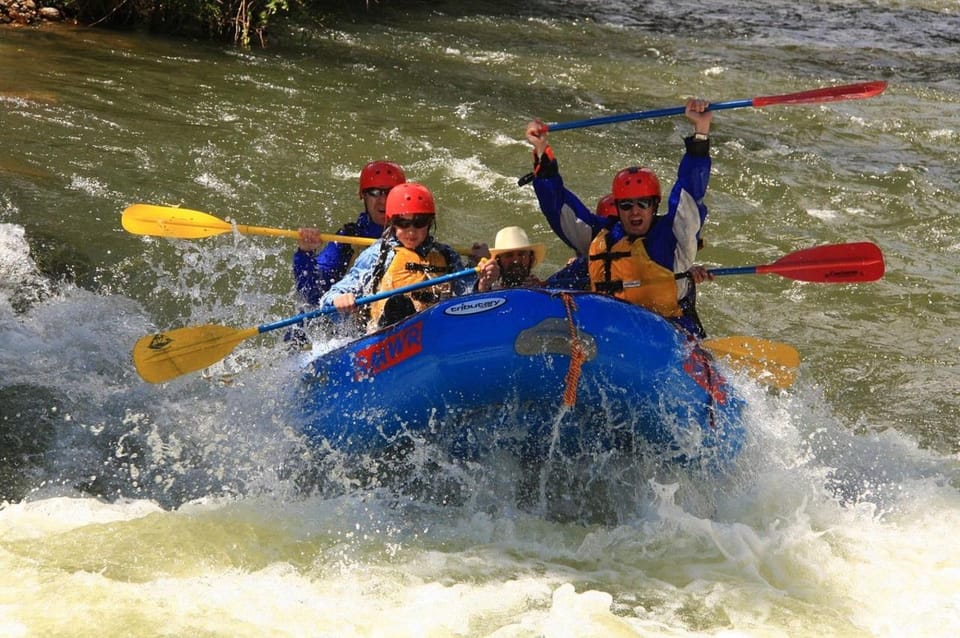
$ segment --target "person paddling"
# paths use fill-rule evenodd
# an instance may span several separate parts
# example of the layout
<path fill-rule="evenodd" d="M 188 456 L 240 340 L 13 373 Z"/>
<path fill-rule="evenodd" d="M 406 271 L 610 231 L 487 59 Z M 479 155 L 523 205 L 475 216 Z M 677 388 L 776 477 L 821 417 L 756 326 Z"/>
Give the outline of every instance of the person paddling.
<path fill-rule="evenodd" d="M 323 243 L 320 237 L 321 232 L 316 228 L 299 228 L 298 247 L 293 256 L 293 270 L 297 291 L 307 304 L 316 305 L 323 294 L 345 275 L 355 254 L 354 247 L 348 243 L 330 242 L 323 250 L 319 250 Z M 382 160 L 368 162 L 362 169 L 359 178 L 359 197 L 363 202 L 364 208 L 355 221 L 343 225 L 335 234 L 378 239 L 383 233 L 385 222 L 385 204 L 387 195 L 393 187 L 406 182 L 406 177 L 402 168 L 394 162 Z"/>
<path fill-rule="evenodd" d="M 451 247 L 435 240 L 430 231 L 436 224 L 436 208 L 432 193 L 422 184 L 407 182 L 392 188 L 385 201 L 385 220 L 387 225 L 382 238 L 362 252 L 344 277 L 333 285 L 320 300 L 321 307 L 333 307 L 342 314 L 357 312 L 356 297 L 387 291 L 464 269 L 460 255 Z M 489 291 L 500 275 L 499 267 L 494 259 L 480 265 L 479 276 L 456 280 L 445 285 L 393 297 L 360 308 L 368 322 L 368 329 L 377 329 L 393 323 L 414 312 L 422 310 L 443 298 L 473 291 Z"/>
<path fill-rule="evenodd" d="M 658 312 L 695 337 L 705 338 L 706 334 L 695 308 L 696 284 L 713 278 L 704 267 L 694 264 L 708 210 L 704 202 L 711 166 L 709 134 L 713 115 L 706 100 L 690 99 L 685 104 L 685 115 L 694 125 L 694 133 L 684 139 L 686 152 L 681 159 L 665 213 L 657 215 L 662 197 L 659 181 L 651 169 L 639 166 L 629 167 L 618 172 L 612 183 L 612 195 L 617 207 L 617 217 L 611 218 L 591 213 L 583 204 L 571 205 L 575 197 L 564 188 L 555 157 L 547 142 L 547 130 L 538 119 L 527 126 L 527 138 L 535 146 L 535 186 L 542 211 L 556 233 L 578 251 L 586 253 L 589 278 L 593 290 L 618 297 Z M 591 229 L 591 238 L 585 247 L 583 241 L 585 225 Z M 685 274 L 680 280 L 673 279 L 675 273 Z"/>

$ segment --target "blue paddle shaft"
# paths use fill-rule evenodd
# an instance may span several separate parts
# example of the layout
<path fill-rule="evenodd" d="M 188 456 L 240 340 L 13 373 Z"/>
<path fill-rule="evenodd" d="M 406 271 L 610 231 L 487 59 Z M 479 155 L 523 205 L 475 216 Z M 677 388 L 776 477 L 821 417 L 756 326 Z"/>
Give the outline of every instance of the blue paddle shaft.
<path fill-rule="evenodd" d="M 732 275 L 741 275 L 756 274 L 758 266 L 742 266 L 740 267 L 732 267 L 712 269 L 708 271 L 715 276 Z"/>
<path fill-rule="evenodd" d="M 685 106 L 613 115 L 547 125 L 547 130 L 551 132 L 600 125 L 629 121 L 681 115 L 685 113 Z M 710 104 L 707 110 L 713 111 L 753 106 L 753 98 L 714 103 Z"/>
<path fill-rule="evenodd" d="M 649 119 L 685 114 L 685 106 L 607 116 L 567 122 L 549 124 L 546 129 L 551 132 L 634 120 Z M 707 110 L 713 111 L 753 106 L 754 98 L 750 98 L 710 104 Z M 534 180 L 535 174 L 531 172 L 518 179 L 518 186 L 525 186 Z"/>
<path fill-rule="evenodd" d="M 470 268 L 395 289 L 378 293 L 357 299 L 355 303 L 359 306 L 371 303 L 394 296 L 433 286 L 454 280 L 477 275 L 477 268 Z M 258 334 L 290 326 L 319 316 L 334 313 L 338 310 L 330 305 L 274 322 L 257 326 Z"/>
<path fill-rule="evenodd" d="M 758 266 L 754 265 L 752 266 L 731 267 L 711 269 L 707 271 L 714 276 L 735 275 L 741 275 L 756 274 L 757 272 Z M 690 276 L 688 272 L 681 272 L 674 275 L 675 279 L 679 280 Z M 637 282 L 627 282 L 632 284 Z"/>

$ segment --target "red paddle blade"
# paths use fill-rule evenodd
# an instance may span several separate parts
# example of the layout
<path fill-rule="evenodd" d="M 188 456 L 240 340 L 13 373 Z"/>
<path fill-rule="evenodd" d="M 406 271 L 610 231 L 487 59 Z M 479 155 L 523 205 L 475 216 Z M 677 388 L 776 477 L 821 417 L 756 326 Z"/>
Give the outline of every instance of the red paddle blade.
<path fill-rule="evenodd" d="M 753 98 L 751 105 L 758 108 L 770 105 L 812 103 L 836 101 L 855 99 L 864 99 L 876 96 L 883 92 L 887 86 L 887 81 L 874 81 L 871 82 L 823 88 L 788 94 L 773 96 L 762 96 Z"/>
<path fill-rule="evenodd" d="M 828 283 L 846 283 L 875 281 L 881 278 L 885 269 L 882 252 L 878 246 L 869 242 L 853 243 L 821 246 L 797 251 L 785 256 L 770 264 L 757 266 L 756 273 L 772 273 L 801 281 Z"/>

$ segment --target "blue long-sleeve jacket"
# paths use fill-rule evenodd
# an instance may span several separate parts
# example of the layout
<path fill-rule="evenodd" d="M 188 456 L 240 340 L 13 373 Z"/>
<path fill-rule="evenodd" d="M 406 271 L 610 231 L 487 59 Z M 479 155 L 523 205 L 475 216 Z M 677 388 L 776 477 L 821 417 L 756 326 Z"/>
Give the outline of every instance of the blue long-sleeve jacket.
<path fill-rule="evenodd" d="M 329 242 L 320 252 L 297 250 L 293 256 L 293 272 L 297 290 L 305 302 L 311 305 L 316 305 L 329 288 L 346 274 L 355 252 L 353 245 L 346 243 Z M 356 222 L 346 224 L 337 231 L 337 235 L 365 237 L 376 239 L 382 235 L 383 227 L 373 221 L 366 211 L 359 214 Z"/>
<path fill-rule="evenodd" d="M 541 211 L 554 233 L 580 256 L 587 256 L 590 244 L 598 232 L 607 225 L 608 219 L 592 213 L 577 196 L 566 188 L 559 173 L 557 160 L 551 158 L 540 160 L 538 174 L 533 181 L 534 188 Z"/>
<path fill-rule="evenodd" d="M 550 152 L 549 159 L 545 157 L 540 163 L 538 174 L 533 183 L 541 211 L 554 233 L 565 243 L 577 253 L 575 259 L 547 279 L 546 286 L 550 288 L 588 290 L 590 286 L 586 257 L 593 237 L 604 227 L 608 220 L 592 213 L 575 194 L 565 188 L 555 160 Z"/>

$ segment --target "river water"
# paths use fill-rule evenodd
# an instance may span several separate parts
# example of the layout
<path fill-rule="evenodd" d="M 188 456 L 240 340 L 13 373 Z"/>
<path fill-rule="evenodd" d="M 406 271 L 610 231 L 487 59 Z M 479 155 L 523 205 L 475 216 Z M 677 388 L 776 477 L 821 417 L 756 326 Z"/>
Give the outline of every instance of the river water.
<path fill-rule="evenodd" d="M 287 44 L 250 52 L 192 42 L 64 26 L 0 30 L 0 520 L 0 636 L 950 636 L 960 634 L 960 345 L 958 185 L 960 181 L 960 4 L 946 0 L 861 1 L 629 2 L 570 0 L 562 2 L 387 4 L 288 31 Z M 131 203 L 178 204 L 246 224 L 285 228 L 314 225 L 331 232 L 357 213 L 356 174 L 369 158 L 391 157 L 436 192 L 442 237 L 454 245 L 488 240 L 505 224 L 523 225 L 550 249 L 542 276 L 561 266 L 570 254 L 541 221 L 532 191 L 516 182 L 531 166 L 523 126 L 532 115 L 554 122 L 676 106 L 693 94 L 720 102 L 872 80 L 890 82 L 884 94 L 867 100 L 720 111 L 714 119 L 710 217 L 701 261 L 710 267 L 760 264 L 817 244 L 872 240 L 884 250 L 888 272 L 879 282 L 853 285 L 804 284 L 773 275 L 722 278 L 700 289 L 701 314 L 711 335 L 747 334 L 791 343 L 803 357 L 799 383 L 781 394 L 741 381 L 751 438 L 730 476 L 647 476 L 616 492 L 572 494 L 580 503 L 608 499 L 606 520 L 556 515 L 510 503 L 510 477 L 491 467 L 433 467 L 434 477 L 459 482 L 462 497 L 450 502 L 348 484 L 348 468 L 319 461 L 301 442 L 283 402 L 297 369 L 276 334 L 246 341 L 223 363 L 159 386 L 142 382 L 129 356 L 136 338 L 158 329 L 213 323 L 245 328 L 299 313 L 289 270 L 290 240 L 228 234 L 195 242 L 148 238 L 123 232 L 119 213 Z M 653 166 L 668 184 L 690 125 L 680 116 L 557 132 L 551 138 L 569 186 L 590 203 L 605 193 L 615 170 L 638 162 Z M 308 489 L 317 476 L 341 489 Z"/>

